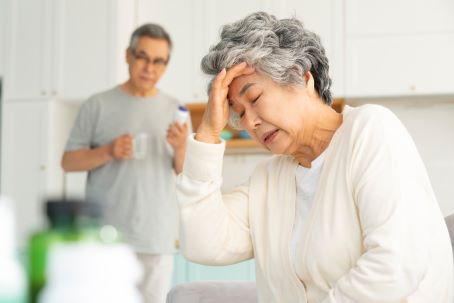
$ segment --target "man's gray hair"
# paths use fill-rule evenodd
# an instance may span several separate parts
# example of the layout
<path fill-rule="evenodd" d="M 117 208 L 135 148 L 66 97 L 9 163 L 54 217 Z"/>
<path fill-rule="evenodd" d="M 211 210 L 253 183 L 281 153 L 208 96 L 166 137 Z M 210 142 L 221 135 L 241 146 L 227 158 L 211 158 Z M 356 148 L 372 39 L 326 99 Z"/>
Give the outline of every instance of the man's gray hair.
<path fill-rule="evenodd" d="M 329 66 L 324 48 L 318 35 L 304 28 L 303 24 L 295 18 L 278 20 L 275 16 L 262 12 L 256 12 L 234 23 L 223 26 L 219 43 L 211 47 L 208 54 L 202 59 L 201 68 L 206 74 L 216 75 L 224 68 L 228 68 L 239 63 L 244 62 L 270 78 L 275 82 L 282 85 L 299 86 L 304 85 L 304 74 L 309 70 L 313 76 L 315 89 L 324 102 L 329 105 L 333 102 L 330 87 L 332 82 L 328 74 Z"/>
<path fill-rule="evenodd" d="M 165 29 L 161 26 L 157 24 L 152 23 L 148 23 L 141 26 L 134 30 L 134 31 L 131 36 L 129 46 L 130 49 L 134 49 L 137 45 L 139 38 L 143 37 L 147 37 L 157 39 L 162 39 L 168 42 L 169 48 L 170 50 L 172 47 L 172 42 L 170 36 Z"/>

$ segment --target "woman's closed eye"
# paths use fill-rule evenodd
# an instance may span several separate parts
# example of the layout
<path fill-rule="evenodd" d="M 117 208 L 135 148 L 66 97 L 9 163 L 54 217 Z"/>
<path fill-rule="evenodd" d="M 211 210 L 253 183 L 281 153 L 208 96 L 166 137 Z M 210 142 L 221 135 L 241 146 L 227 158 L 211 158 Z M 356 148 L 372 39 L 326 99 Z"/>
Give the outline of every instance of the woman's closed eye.
<path fill-rule="evenodd" d="M 251 104 L 253 105 L 260 99 L 261 95 L 261 94 L 256 97 L 257 98 L 252 99 Z M 244 116 L 245 112 L 244 108 L 239 114 L 238 114 L 241 119 Z"/>
<path fill-rule="evenodd" d="M 261 95 L 262 94 L 258 95 L 255 99 L 253 99 L 251 103 L 254 104 L 260 99 Z"/>

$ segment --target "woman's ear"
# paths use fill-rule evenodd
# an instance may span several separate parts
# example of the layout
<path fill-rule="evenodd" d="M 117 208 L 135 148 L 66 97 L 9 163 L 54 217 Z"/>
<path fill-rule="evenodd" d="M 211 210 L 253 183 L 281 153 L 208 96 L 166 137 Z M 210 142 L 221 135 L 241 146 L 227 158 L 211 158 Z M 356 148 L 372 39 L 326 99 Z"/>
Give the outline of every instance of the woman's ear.
<path fill-rule="evenodd" d="M 306 71 L 303 77 L 304 77 L 304 81 L 305 87 L 310 95 L 317 95 L 317 93 L 315 90 L 314 78 L 313 77 L 310 71 Z"/>

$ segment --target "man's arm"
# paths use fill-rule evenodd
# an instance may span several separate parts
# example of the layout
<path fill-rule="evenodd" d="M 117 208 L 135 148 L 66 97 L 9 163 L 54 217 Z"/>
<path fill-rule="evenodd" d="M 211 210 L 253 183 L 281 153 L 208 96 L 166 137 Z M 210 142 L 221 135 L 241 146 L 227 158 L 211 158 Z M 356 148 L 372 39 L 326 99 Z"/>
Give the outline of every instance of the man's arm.
<path fill-rule="evenodd" d="M 132 158 L 132 135 L 126 134 L 115 139 L 112 143 L 92 149 L 81 149 L 73 151 L 66 151 L 63 155 L 61 163 L 63 170 L 66 172 L 89 171 L 105 164 L 113 160 L 127 160 Z"/>
<path fill-rule="evenodd" d="M 105 164 L 113 159 L 110 151 L 111 147 L 110 144 L 93 149 L 83 149 L 72 151 L 68 151 L 64 152 L 61 163 L 62 167 L 65 172 L 89 171 Z"/>
<path fill-rule="evenodd" d="M 184 146 L 177 150 L 175 150 L 175 152 L 173 162 L 174 166 L 174 170 L 177 175 L 182 172 L 185 154 L 186 148 L 186 144 L 184 144 Z"/>

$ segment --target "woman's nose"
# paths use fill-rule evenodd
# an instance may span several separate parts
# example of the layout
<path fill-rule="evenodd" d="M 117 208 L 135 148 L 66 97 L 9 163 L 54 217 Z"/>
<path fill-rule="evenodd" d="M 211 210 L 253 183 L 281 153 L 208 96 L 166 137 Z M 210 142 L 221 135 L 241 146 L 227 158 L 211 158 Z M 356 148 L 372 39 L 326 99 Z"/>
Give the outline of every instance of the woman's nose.
<path fill-rule="evenodd" d="M 252 109 L 246 109 L 244 114 L 245 116 L 245 120 L 246 126 L 245 124 L 245 129 L 256 129 L 261 123 L 262 122 L 258 114 Z"/>

